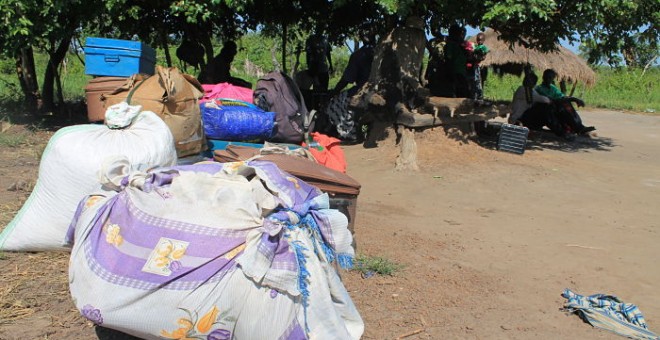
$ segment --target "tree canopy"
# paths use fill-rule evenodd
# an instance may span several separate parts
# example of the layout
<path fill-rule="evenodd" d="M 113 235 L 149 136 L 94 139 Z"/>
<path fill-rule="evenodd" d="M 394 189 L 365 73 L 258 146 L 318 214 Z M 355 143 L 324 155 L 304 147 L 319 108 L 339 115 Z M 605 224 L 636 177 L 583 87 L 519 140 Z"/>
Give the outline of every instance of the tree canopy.
<path fill-rule="evenodd" d="M 180 33 L 197 24 L 214 36 L 235 37 L 251 29 L 276 30 L 284 25 L 306 30 L 322 27 L 326 28 L 331 40 L 338 41 L 364 27 L 364 23 L 374 23 L 381 27 L 391 26 L 408 15 L 418 15 L 430 22 L 437 23 L 446 28 L 455 23 L 471 25 L 477 27 L 490 27 L 500 32 L 502 37 L 508 40 L 524 39 L 531 46 L 543 49 L 552 49 L 561 38 L 571 41 L 578 39 L 594 41 L 597 49 L 604 53 L 619 52 L 627 40 L 636 35 L 657 43 L 660 23 L 660 2 L 656 0 L 486 0 L 455 1 L 443 0 L 272 0 L 210 0 L 111 0 L 107 1 L 51 0 L 40 2 L 25 0 L 0 0 L 0 17 L 4 23 L 0 29 L 0 49 L 7 56 L 22 45 L 36 44 L 36 40 L 66 34 L 68 25 L 95 28 L 96 33 L 121 37 L 137 36 L 150 43 L 157 43 L 158 32 Z"/>
<path fill-rule="evenodd" d="M 198 36 L 208 50 L 212 39 L 234 39 L 248 32 L 257 30 L 281 38 L 280 43 L 286 47 L 287 39 L 297 38 L 315 29 L 324 29 L 330 41 L 338 44 L 370 26 L 383 33 L 396 25 L 410 15 L 418 15 L 427 21 L 427 29 L 446 28 L 453 24 L 461 24 L 484 28 L 490 27 L 498 31 L 503 39 L 511 42 L 518 41 L 530 47 L 545 50 L 553 49 L 562 38 L 575 43 L 578 39 L 589 46 L 588 50 L 592 58 L 606 58 L 627 53 L 642 43 L 650 48 L 650 55 L 657 54 L 660 22 L 660 0 L 486 0 L 301 0 L 119 0 L 49 0 L 45 1 L 23 0 L 0 0 L 0 51 L 5 57 L 16 58 L 28 49 L 36 48 L 50 52 L 53 60 L 58 62 L 56 50 L 63 43 L 67 43 L 76 32 L 84 31 L 91 35 L 124 38 L 136 37 L 157 47 L 167 43 L 169 37 L 189 34 Z M 207 51 L 207 59 L 213 52 Z"/>

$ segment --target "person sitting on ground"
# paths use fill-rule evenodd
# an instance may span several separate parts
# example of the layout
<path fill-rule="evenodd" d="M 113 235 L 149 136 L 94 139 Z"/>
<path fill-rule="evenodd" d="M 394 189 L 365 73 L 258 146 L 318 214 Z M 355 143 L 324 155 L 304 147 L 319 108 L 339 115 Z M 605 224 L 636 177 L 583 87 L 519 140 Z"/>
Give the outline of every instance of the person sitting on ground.
<path fill-rule="evenodd" d="M 307 39 L 305 49 L 309 74 L 313 77 L 314 81 L 313 87 L 315 91 L 327 91 L 329 80 L 329 74 L 333 72 L 333 68 L 331 54 L 331 47 L 326 38 L 322 34 L 322 29 L 317 28 L 316 32 Z"/>
<path fill-rule="evenodd" d="M 555 116 L 551 99 L 538 93 L 534 88 L 539 78 L 532 72 L 527 72 L 523 81 L 523 85 L 518 88 L 514 94 L 512 101 L 512 111 L 507 122 L 511 124 L 522 125 L 527 127 L 531 130 L 541 131 L 545 125 L 554 133 L 558 136 L 572 139 L 572 135 L 567 135 L 566 132 Z"/>
<path fill-rule="evenodd" d="M 238 50 L 235 41 L 227 41 L 224 45 L 220 53 L 208 64 L 203 72 L 199 75 L 198 80 L 203 84 L 208 84 L 229 83 L 233 85 L 249 88 L 252 88 L 252 84 L 240 78 L 232 77 L 230 73 L 231 65 Z"/>
<path fill-rule="evenodd" d="M 553 69 L 546 69 L 543 74 L 543 79 L 542 84 L 536 86 L 536 91 L 540 94 L 549 98 L 553 101 L 555 112 L 560 123 L 566 127 L 570 132 L 580 134 L 586 134 L 596 129 L 593 126 L 585 127 L 578 113 L 572 105 L 572 102 L 576 102 L 579 107 L 583 107 L 585 105 L 584 101 L 578 98 L 564 95 L 554 84 L 557 74 Z"/>

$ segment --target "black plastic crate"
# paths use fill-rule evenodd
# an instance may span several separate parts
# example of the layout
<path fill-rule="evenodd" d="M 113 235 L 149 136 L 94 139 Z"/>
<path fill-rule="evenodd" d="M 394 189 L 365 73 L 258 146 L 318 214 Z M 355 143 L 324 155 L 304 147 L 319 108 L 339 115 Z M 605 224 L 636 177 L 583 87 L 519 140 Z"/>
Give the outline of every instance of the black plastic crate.
<path fill-rule="evenodd" d="M 497 149 L 501 151 L 509 152 L 519 154 L 523 154 L 525 150 L 527 139 L 529 133 L 529 129 L 525 127 L 509 124 L 502 124 L 498 140 Z"/>

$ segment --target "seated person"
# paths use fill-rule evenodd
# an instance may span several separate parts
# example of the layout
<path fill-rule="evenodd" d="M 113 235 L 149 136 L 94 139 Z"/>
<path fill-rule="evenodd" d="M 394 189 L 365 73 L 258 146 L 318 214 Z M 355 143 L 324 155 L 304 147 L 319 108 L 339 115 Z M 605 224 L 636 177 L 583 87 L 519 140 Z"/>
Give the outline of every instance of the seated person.
<path fill-rule="evenodd" d="M 233 41 L 227 41 L 224 45 L 220 53 L 208 64 L 206 66 L 205 70 L 200 73 L 198 80 L 203 84 L 208 84 L 229 83 L 233 85 L 249 88 L 252 88 L 252 84 L 242 79 L 233 77 L 230 74 L 231 63 L 232 63 L 237 52 L 237 44 Z"/>
<path fill-rule="evenodd" d="M 596 129 L 592 126 L 588 127 L 584 126 L 581 119 L 571 103 L 575 101 L 580 108 L 585 105 L 584 101 L 578 98 L 570 96 L 566 96 L 554 85 L 554 81 L 557 75 L 555 71 L 551 69 L 546 69 L 543 74 L 543 81 L 541 85 L 536 86 L 536 90 L 539 94 L 547 97 L 551 99 L 553 103 L 557 117 L 561 124 L 571 132 L 581 134 L 586 134 Z"/>
<path fill-rule="evenodd" d="M 558 136 L 563 137 L 571 138 L 571 135 L 567 135 L 565 130 L 555 116 L 551 99 L 541 95 L 533 88 L 538 82 L 538 78 L 532 71 L 525 76 L 523 81 L 523 85 L 518 88 L 514 94 L 512 102 L 512 111 L 508 121 L 511 124 L 516 124 L 525 126 L 532 130 L 541 130 L 545 125 Z"/>

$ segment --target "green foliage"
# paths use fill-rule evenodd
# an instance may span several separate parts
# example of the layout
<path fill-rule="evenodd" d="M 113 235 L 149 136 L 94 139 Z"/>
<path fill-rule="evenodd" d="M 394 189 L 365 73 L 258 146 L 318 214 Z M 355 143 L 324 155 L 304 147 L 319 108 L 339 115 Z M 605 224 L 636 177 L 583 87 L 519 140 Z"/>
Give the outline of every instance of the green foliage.
<path fill-rule="evenodd" d="M 638 66 L 645 67 L 637 63 L 635 54 L 639 57 L 645 54 L 642 50 L 650 48 L 657 58 L 658 38 L 660 31 L 660 1 L 654 0 L 608 0 L 601 2 L 600 6 L 589 8 L 593 17 L 592 24 L 577 31 L 586 46 L 585 50 L 588 54 L 590 63 L 605 59 L 610 65 L 619 64 L 621 60 L 620 55 L 625 59 L 627 65 L 633 67 Z M 578 3 L 578 7 L 585 6 Z"/>
<path fill-rule="evenodd" d="M 580 93 L 575 94 L 582 97 L 589 106 L 615 109 L 630 110 L 642 112 L 660 112 L 660 68 L 656 67 L 648 69 L 642 76 L 643 70 L 639 69 L 613 69 L 604 67 L 598 69 L 598 78 L 595 88 L 583 90 L 584 94 Z"/>
<path fill-rule="evenodd" d="M 14 60 L 10 59 L 1 59 L 0 62 L 0 74 L 7 75 L 15 75 L 16 73 L 16 64 Z"/>
<path fill-rule="evenodd" d="M 490 100 L 497 101 L 511 101 L 514 93 L 522 83 L 522 77 L 508 74 L 500 76 L 489 70 L 489 74 L 484 85 L 484 97 Z"/>
<path fill-rule="evenodd" d="M 393 276 L 398 271 L 404 268 L 404 266 L 393 262 L 387 259 L 381 257 L 375 256 L 370 257 L 363 255 L 357 255 L 355 262 L 354 269 L 360 272 L 364 275 L 368 275 L 375 274 Z"/>
<path fill-rule="evenodd" d="M 0 54 L 11 57 L 21 48 L 32 46 L 39 48 L 52 49 L 60 41 L 71 34 L 79 24 L 83 14 L 88 13 L 90 8 L 95 8 L 95 1 L 73 0 L 48 0 L 39 2 L 12 0 L 0 0 L 0 22 L 4 23 L 0 27 Z"/>
<path fill-rule="evenodd" d="M 624 68 L 616 69 L 603 67 L 597 69 L 597 82 L 594 88 L 584 88 L 579 84 L 574 95 L 584 99 L 588 106 L 639 111 L 651 111 L 660 112 L 660 68 L 652 67 L 644 73 L 641 69 Z M 233 75 L 242 78 L 255 84 L 258 77 L 253 73 L 249 73 L 245 69 L 246 60 L 260 68 L 264 73 L 274 69 L 271 50 L 275 49 L 278 62 L 281 62 L 279 52 L 279 39 L 271 38 L 252 32 L 237 40 L 239 51 L 233 64 Z M 19 84 L 15 74 L 13 58 L 0 58 L 0 111 L 0 117 L 11 117 L 25 113 Z M 60 68 L 64 97 L 68 102 L 78 102 L 84 99 L 84 88 L 91 77 L 84 74 L 84 66 L 74 54 L 67 54 L 67 69 Z M 522 81 L 521 77 L 506 75 L 500 78 L 491 71 L 484 87 L 486 98 L 499 101 L 510 101 L 513 94 Z M 335 46 L 332 53 L 335 72 L 331 76 L 330 85 L 331 89 L 340 78 L 351 53 L 346 46 Z M 48 58 L 44 52 L 37 50 L 35 60 L 38 74 L 43 74 Z M 159 65 L 165 65 L 163 49 L 158 49 L 157 53 Z M 299 70 L 306 69 L 305 55 L 301 52 Z M 176 47 L 170 46 L 174 66 L 180 66 L 174 52 Z M 290 61 L 294 59 L 295 45 L 290 47 Z M 187 71 L 195 76 L 195 72 L 189 67 Z"/>
<path fill-rule="evenodd" d="M 235 69 L 234 76 L 240 77 L 255 84 L 257 78 L 254 74 L 250 74 L 245 68 L 246 60 L 260 68 L 264 72 L 269 72 L 275 69 L 272 59 L 272 50 L 276 51 L 277 62 L 280 63 L 279 46 L 278 41 L 274 38 L 252 32 L 244 36 L 237 41 L 239 49 L 232 66 Z M 338 46 L 333 46 L 332 56 L 334 71 L 331 75 L 330 84 L 332 85 L 336 84 L 341 76 L 347 64 L 350 53 L 346 46 L 342 45 Z M 290 47 L 288 55 L 289 59 L 289 65 L 288 70 L 292 71 L 291 64 L 295 59 L 296 50 L 298 46 L 294 45 Z M 298 67 L 298 71 L 306 69 L 306 57 L 301 45 L 301 50 Z"/>
<path fill-rule="evenodd" d="M 560 38 L 575 41 L 578 36 L 589 42 L 589 52 L 612 59 L 621 53 L 627 60 L 637 60 L 636 66 L 644 66 L 644 61 L 657 56 L 657 43 L 660 26 L 660 0 L 495 0 L 473 1 L 427 0 L 370 0 L 360 1 L 338 0 L 272 0 L 268 1 L 208 0 L 147 1 L 129 0 L 47 0 L 39 2 L 24 0 L 0 0 L 0 54 L 12 58 L 22 48 L 33 47 L 51 54 L 73 34 L 91 35 L 129 39 L 135 37 L 155 47 L 160 46 L 172 36 L 179 38 L 184 34 L 203 36 L 207 46 L 218 37 L 236 39 L 250 31 L 259 31 L 277 39 L 268 48 L 281 45 L 283 32 L 287 32 L 286 69 L 291 69 L 291 63 L 297 47 L 313 29 L 325 29 L 330 41 L 337 45 L 367 30 L 369 25 L 383 34 L 410 15 L 419 15 L 429 22 L 439 23 L 445 28 L 454 23 L 495 28 L 506 41 L 523 41 L 530 46 L 542 49 L 553 49 Z M 0 74 L 10 69 L 3 64 L 0 68 Z M 643 51 L 642 46 L 650 46 L 650 51 Z M 278 62 L 281 63 L 281 51 L 278 50 Z M 638 53 L 635 58 L 629 58 L 634 53 Z"/>
<path fill-rule="evenodd" d="M 15 70 L 14 59 L 0 59 L 0 65 L 12 65 L 12 71 L 7 73 L 0 72 L 0 117 L 11 117 L 22 116 L 26 114 L 26 110 L 23 100 L 23 95 L 17 78 L 15 74 Z M 63 90 L 64 101 L 73 102 L 83 101 L 85 93 L 84 89 L 88 81 L 91 77 L 84 74 L 84 66 L 74 54 L 68 54 L 66 58 L 67 62 L 66 68 L 62 67 L 59 68 Z M 43 53 L 38 52 L 34 54 L 37 73 L 42 75 L 45 69 L 49 58 Z M 43 82 L 43 77 L 39 77 L 38 81 Z"/>
<path fill-rule="evenodd" d="M 27 139 L 27 135 L 25 134 L 16 134 L 0 133 L 0 146 L 5 147 L 17 147 L 26 144 Z"/>

